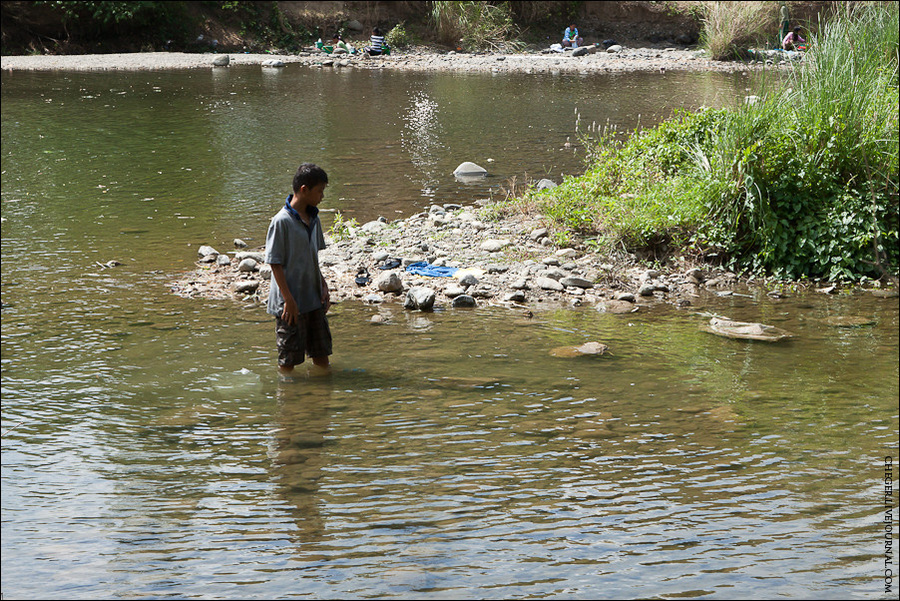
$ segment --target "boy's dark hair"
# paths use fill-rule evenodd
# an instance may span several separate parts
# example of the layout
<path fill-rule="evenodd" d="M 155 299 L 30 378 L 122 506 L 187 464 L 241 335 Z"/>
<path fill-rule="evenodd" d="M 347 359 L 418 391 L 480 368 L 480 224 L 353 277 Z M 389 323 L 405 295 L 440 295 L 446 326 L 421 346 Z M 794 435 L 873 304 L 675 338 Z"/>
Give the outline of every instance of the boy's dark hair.
<path fill-rule="evenodd" d="M 373 34 L 377 36 L 381 36 L 381 32 L 379 28 L 378 27 L 374 27 L 373 30 Z"/>
<path fill-rule="evenodd" d="M 302 186 L 306 185 L 309 189 L 321 183 L 328 184 L 328 177 L 325 171 L 320 167 L 312 163 L 302 163 L 293 177 L 292 188 L 294 192 L 298 192 Z"/>

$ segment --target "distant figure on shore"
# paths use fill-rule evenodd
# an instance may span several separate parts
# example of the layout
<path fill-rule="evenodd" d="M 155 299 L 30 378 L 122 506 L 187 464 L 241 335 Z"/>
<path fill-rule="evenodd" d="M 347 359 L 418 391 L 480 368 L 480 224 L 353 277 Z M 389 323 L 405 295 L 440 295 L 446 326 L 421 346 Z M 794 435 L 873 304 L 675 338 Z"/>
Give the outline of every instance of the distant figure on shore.
<path fill-rule="evenodd" d="M 564 36 L 562 42 L 562 46 L 565 47 L 577 48 L 583 44 L 583 38 L 579 36 L 578 30 L 575 24 L 571 24 L 564 32 Z"/>
<path fill-rule="evenodd" d="M 355 54 L 356 50 L 342 39 L 339 34 L 335 33 L 332 38 L 331 44 L 332 52 L 340 48 L 344 50 L 349 54 Z"/>
<path fill-rule="evenodd" d="M 797 50 L 800 44 L 805 44 L 806 40 L 800 36 L 800 32 L 801 28 L 798 26 L 793 29 L 793 31 L 786 35 L 782 41 L 782 46 L 783 50 Z"/>
<path fill-rule="evenodd" d="M 781 26 L 779 31 L 779 35 L 778 40 L 782 40 L 788 35 L 790 31 L 789 24 L 789 12 L 787 7 L 786 2 L 782 2 L 780 10 Z"/>
<path fill-rule="evenodd" d="M 370 44 L 372 44 L 364 49 L 366 53 L 371 56 L 378 56 L 385 52 L 385 40 L 379 28 L 375 27 L 370 38 Z"/>

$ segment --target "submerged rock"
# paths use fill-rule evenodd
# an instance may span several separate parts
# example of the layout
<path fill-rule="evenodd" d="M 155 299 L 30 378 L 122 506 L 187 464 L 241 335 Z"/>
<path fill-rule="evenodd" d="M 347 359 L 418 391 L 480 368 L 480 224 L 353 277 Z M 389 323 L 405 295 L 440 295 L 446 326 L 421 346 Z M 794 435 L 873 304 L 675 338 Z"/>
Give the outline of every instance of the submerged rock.
<path fill-rule="evenodd" d="M 876 323 L 875 319 L 858 316 L 831 316 L 822 320 L 824 324 L 834 327 L 860 327 L 873 325 Z"/>
<path fill-rule="evenodd" d="M 553 356 L 563 358 L 571 358 L 588 355 L 602 355 L 608 351 L 609 347 L 603 343 L 595 342 L 589 342 L 579 346 L 563 346 L 554 348 L 549 352 Z"/>
<path fill-rule="evenodd" d="M 770 342 L 776 342 L 794 336 L 791 333 L 776 327 L 758 323 L 733 321 L 713 316 L 708 325 L 700 327 L 704 331 L 728 338 L 754 340 Z"/>

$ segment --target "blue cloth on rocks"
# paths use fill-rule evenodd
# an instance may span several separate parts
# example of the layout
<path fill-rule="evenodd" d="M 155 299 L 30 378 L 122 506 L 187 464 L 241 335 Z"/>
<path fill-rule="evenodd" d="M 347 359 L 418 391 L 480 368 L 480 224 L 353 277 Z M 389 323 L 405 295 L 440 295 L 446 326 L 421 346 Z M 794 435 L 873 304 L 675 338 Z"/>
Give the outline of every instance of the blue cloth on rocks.
<path fill-rule="evenodd" d="M 424 261 L 412 263 L 406 267 L 406 271 L 413 274 L 431 277 L 452 277 L 458 270 L 458 268 L 432 265 Z"/>

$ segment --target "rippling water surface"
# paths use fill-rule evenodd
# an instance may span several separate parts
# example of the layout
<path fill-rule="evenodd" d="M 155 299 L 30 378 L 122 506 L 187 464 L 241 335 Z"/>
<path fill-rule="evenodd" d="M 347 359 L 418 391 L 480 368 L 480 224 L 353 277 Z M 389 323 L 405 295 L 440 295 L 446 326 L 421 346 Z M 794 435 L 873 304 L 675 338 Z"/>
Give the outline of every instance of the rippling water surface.
<path fill-rule="evenodd" d="M 497 308 L 422 314 L 346 303 L 334 309 L 335 373 L 286 381 L 276 374 L 272 322 L 259 308 L 173 297 L 168 284 L 191 265 L 199 243 L 227 246 L 235 235 L 259 243 L 298 160 L 319 157 L 333 179 L 326 205 L 365 218 L 409 213 L 434 202 L 457 202 L 496 194 L 507 178 L 577 172 L 579 156 L 559 150 L 580 111 L 584 121 L 634 123 L 662 117 L 675 105 L 726 104 L 746 92 L 742 77 L 713 74 L 554 79 L 320 72 L 287 69 L 280 73 L 243 70 L 123 74 L 3 74 L 2 259 L 3 596 L 10 598 L 198 597 L 207 598 L 622 598 L 649 597 L 774 598 L 890 598 L 884 594 L 884 455 L 898 456 L 898 303 L 864 294 L 731 297 L 706 307 L 733 318 L 771 323 L 796 334 L 790 342 L 768 345 L 716 338 L 699 330 L 705 316 L 662 306 L 627 316 L 601 314 L 589 309 L 541 313 L 530 319 Z M 481 186 L 463 186 L 447 176 L 460 161 L 489 159 L 492 176 Z M 551 356 L 550 349 L 592 340 L 608 343 L 613 354 L 568 360 Z M 871 324 L 850 329 L 828 325 L 835 316 L 866 317 Z M 374 312 L 384 312 L 386 326 L 369 324 Z M 113 270 L 99 266 L 112 258 L 124 263 Z"/>

